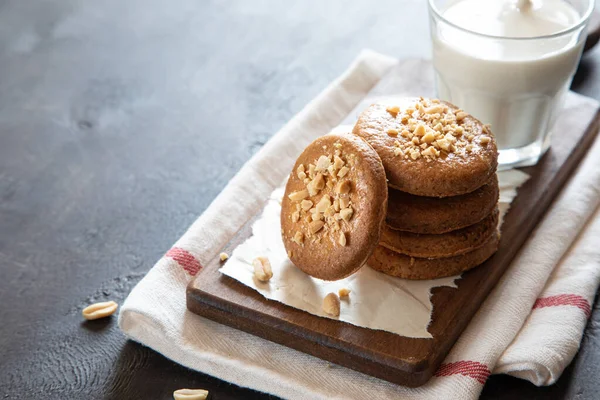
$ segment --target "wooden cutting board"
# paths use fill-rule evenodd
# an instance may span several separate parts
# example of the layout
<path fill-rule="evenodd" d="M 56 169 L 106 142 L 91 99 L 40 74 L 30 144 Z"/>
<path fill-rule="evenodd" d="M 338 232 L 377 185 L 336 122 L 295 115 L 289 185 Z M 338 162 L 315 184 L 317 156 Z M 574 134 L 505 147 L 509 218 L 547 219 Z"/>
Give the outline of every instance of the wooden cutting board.
<path fill-rule="evenodd" d="M 521 187 L 504 221 L 498 252 L 482 265 L 466 273 L 457 282 L 457 288 L 439 287 L 434 289 L 432 298 L 433 308 L 432 321 L 429 327 L 433 339 L 413 339 L 382 331 L 368 329 L 329 319 L 318 317 L 275 301 L 268 300 L 252 289 L 218 272 L 221 265 L 218 256 L 203 267 L 187 289 L 187 306 L 190 311 L 219 322 L 326 360 L 391 382 L 413 387 L 424 384 L 434 373 L 464 329 L 544 214 L 593 141 L 600 124 L 600 113 L 597 113 L 593 121 L 585 132 L 554 135 L 551 148 L 536 166 L 522 169 L 532 177 Z M 231 254 L 237 245 L 249 238 L 255 217 L 221 250 Z M 390 80 L 381 84 L 394 86 L 399 83 Z"/>

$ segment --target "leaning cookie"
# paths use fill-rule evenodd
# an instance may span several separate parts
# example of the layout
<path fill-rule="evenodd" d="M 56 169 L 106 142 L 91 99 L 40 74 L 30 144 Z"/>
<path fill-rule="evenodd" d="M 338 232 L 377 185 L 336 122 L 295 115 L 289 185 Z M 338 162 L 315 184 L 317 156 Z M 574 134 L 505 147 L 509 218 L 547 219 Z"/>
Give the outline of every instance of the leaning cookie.
<path fill-rule="evenodd" d="M 389 200 L 386 224 L 393 229 L 415 233 L 428 234 L 442 234 L 478 223 L 491 213 L 496 207 L 499 195 L 499 191 L 497 175 L 493 174 L 492 178 L 476 191 L 459 196 L 441 198 L 417 196 L 392 189 L 389 190 Z"/>
<path fill-rule="evenodd" d="M 364 264 L 378 244 L 385 219 L 387 204 L 387 186 L 384 168 L 378 155 L 365 141 L 351 134 L 330 134 L 319 138 L 309 145 L 299 157 L 288 180 L 282 202 L 281 213 L 282 238 L 290 260 L 299 268 L 311 276 L 326 280 L 338 280 L 352 274 Z"/>
<path fill-rule="evenodd" d="M 392 276 L 407 279 L 418 280 L 435 279 L 455 275 L 475 267 L 481 264 L 495 253 L 497 249 L 499 240 L 499 234 L 495 233 L 486 242 L 483 246 L 471 252 L 456 256 L 443 258 L 416 258 L 401 254 L 382 246 L 378 246 L 368 261 L 369 267 Z"/>
<path fill-rule="evenodd" d="M 404 98 L 397 101 L 373 104 L 362 112 L 352 132 L 365 139 L 377 152 L 382 160 L 390 186 L 399 190 L 419 196 L 442 197 L 455 196 L 474 191 L 488 181 L 496 170 L 498 154 L 495 140 L 489 128 L 473 117 L 452 104 L 434 99 Z"/>
<path fill-rule="evenodd" d="M 443 234 L 418 234 L 394 230 L 386 226 L 383 231 L 381 236 L 380 245 L 396 252 L 414 257 L 427 258 L 436 258 L 449 257 L 467 253 L 472 251 L 484 245 L 488 240 L 497 231 L 499 213 L 497 207 L 492 213 L 481 221 L 468 227 Z"/>

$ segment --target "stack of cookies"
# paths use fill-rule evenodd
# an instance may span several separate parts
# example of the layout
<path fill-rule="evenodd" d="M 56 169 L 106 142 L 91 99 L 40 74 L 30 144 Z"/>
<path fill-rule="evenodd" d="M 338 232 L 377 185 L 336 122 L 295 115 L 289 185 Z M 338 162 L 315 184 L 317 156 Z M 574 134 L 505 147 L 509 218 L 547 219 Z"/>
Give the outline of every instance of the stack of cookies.
<path fill-rule="evenodd" d="M 393 103 L 381 103 L 372 105 L 361 114 L 353 132 L 371 145 L 379 155 L 385 168 L 389 189 L 388 209 L 379 244 L 368 261 L 368 266 L 390 275 L 408 279 L 433 279 L 457 274 L 481 264 L 498 249 L 498 214 L 497 147 L 489 128 L 473 117 L 451 104 L 437 100 L 406 98 Z"/>
<path fill-rule="evenodd" d="M 367 262 L 370 267 L 393 276 L 410 279 L 433 279 L 457 274 L 481 264 L 496 251 L 498 244 L 498 184 L 496 173 L 498 155 L 495 141 L 488 127 L 452 104 L 433 99 L 407 98 L 390 103 L 373 104 L 361 114 L 351 134 L 330 134 L 317 139 L 300 155 L 289 177 L 281 209 L 282 238 L 290 260 L 307 274 L 324 280 L 337 280 L 352 274 Z"/>

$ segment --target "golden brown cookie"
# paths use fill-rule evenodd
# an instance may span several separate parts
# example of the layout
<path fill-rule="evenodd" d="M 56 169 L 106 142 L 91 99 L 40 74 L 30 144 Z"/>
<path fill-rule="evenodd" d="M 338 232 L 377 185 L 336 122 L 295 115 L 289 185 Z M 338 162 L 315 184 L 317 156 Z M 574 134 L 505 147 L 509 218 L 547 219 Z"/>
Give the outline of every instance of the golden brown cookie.
<path fill-rule="evenodd" d="M 299 268 L 311 276 L 326 280 L 338 280 L 352 274 L 364 264 L 378 244 L 386 213 L 387 203 L 387 187 L 384 168 L 378 155 L 365 141 L 351 134 L 330 134 L 317 139 L 307 147 L 298 159 L 289 178 L 283 198 L 281 212 L 282 238 L 290 260 Z"/>
<path fill-rule="evenodd" d="M 405 98 L 392 102 L 373 104 L 360 115 L 352 133 L 364 138 L 378 153 L 383 163 L 390 186 L 405 192 L 420 196 L 441 197 L 455 196 L 471 192 L 482 186 L 496 171 L 498 154 L 495 139 L 490 130 L 479 121 L 450 103 L 432 99 Z"/>
<path fill-rule="evenodd" d="M 374 269 L 389 275 L 401 278 L 417 280 L 434 279 L 455 275 L 475 267 L 481 264 L 496 252 L 499 240 L 499 234 L 496 232 L 479 248 L 467 253 L 456 256 L 441 258 L 416 258 L 401 254 L 382 246 L 377 247 L 368 261 L 368 265 Z"/>
<path fill-rule="evenodd" d="M 481 221 L 468 227 L 443 234 L 418 234 L 394 230 L 388 227 L 384 227 L 380 241 L 380 245 L 399 253 L 414 257 L 427 258 L 434 258 L 449 257 L 467 253 L 480 247 L 497 231 L 499 212 L 497 207 L 492 213 Z"/>
<path fill-rule="evenodd" d="M 486 184 L 475 191 L 464 195 L 442 198 L 416 196 L 393 189 L 389 189 L 389 201 L 386 222 L 388 226 L 394 229 L 415 233 L 428 234 L 442 234 L 478 223 L 492 212 L 497 205 L 499 194 L 497 174 L 494 174 Z"/>

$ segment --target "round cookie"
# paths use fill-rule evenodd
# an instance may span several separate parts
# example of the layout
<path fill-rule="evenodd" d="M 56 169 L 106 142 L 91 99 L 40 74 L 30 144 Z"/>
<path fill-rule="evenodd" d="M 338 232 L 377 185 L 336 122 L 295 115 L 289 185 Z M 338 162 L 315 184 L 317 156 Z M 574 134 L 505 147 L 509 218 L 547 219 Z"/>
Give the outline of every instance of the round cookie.
<path fill-rule="evenodd" d="M 305 273 L 317 278 L 327 280 L 338 280 L 350 275 L 363 266 L 378 244 L 385 219 L 387 204 L 387 186 L 384 168 L 378 155 L 365 141 L 351 134 L 330 134 L 317 139 L 308 146 L 297 160 L 287 183 L 282 202 L 281 214 L 282 238 L 290 260 Z"/>
<path fill-rule="evenodd" d="M 468 227 L 443 234 L 416 234 L 394 230 L 388 227 L 384 227 L 380 241 L 380 245 L 396 252 L 414 257 L 427 258 L 434 258 L 449 257 L 467 253 L 480 247 L 497 231 L 499 212 L 497 207 L 492 213 L 481 221 Z"/>
<path fill-rule="evenodd" d="M 475 267 L 481 264 L 495 253 L 497 249 L 499 240 L 499 235 L 497 232 L 486 241 L 484 245 L 470 252 L 461 255 L 443 258 L 416 258 L 397 253 L 382 246 L 377 247 L 368 261 L 368 265 L 372 268 L 385 274 L 405 279 L 421 280 L 430 279 L 435 279 L 455 275 Z"/>
<path fill-rule="evenodd" d="M 499 194 L 498 180 L 497 175 L 493 174 L 489 181 L 474 192 L 452 197 L 440 198 L 416 196 L 393 189 L 389 190 L 388 210 L 386 220 L 387 225 L 393 229 L 415 233 L 428 234 L 442 234 L 478 223 L 491 213 L 497 205 Z"/>
<path fill-rule="evenodd" d="M 445 197 L 460 195 L 474 191 L 488 181 L 496 171 L 498 155 L 495 139 L 489 128 L 473 117 L 450 103 L 420 98 L 403 98 L 393 102 L 382 102 L 372 105 L 362 112 L 352 132 L 365 139 L 378 153 L 383 163 L 390 186 L 405 192 L 420 196 Z"/>

